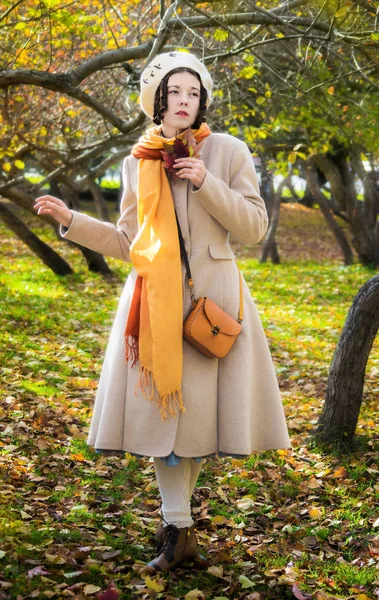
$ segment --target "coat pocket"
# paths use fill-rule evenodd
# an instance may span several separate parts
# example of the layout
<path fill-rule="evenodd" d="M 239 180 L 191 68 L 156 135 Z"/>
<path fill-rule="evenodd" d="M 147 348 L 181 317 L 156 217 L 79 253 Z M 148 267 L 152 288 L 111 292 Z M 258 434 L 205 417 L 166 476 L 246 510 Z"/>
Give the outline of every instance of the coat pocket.
<path fill-rule="evenodd" d="M 226 244 L 211 244 L 213 245 L 209 245 L 209 252 L 212 258 L 217 259 L 229 259 L 231 260 L 236 258 L 236 257 L 232 250 L 230 246 Z"/>

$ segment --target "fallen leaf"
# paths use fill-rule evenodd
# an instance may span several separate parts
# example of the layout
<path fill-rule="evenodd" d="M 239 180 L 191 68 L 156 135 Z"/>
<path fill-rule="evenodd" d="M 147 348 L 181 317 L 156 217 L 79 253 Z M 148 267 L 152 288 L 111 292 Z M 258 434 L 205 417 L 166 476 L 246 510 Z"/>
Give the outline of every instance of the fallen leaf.
<path fill-rule="evenodd" d="M 103 593 L 99 595 L 98 600 L 118 600 L 119 598 L 119 593 L 113 581 L 110 581 L 107 588 Z"/>
<path fill-rule="evenodd" d="M 213 523 L 217 525 L 221 525 L 226 523 L 228 520 L 225 516 L 221 515 L 216 515 L 213 520 Z"/>
<path fill-rule="evenodd" d="M 165 586 L 162 580 L 157 580 L 146 575 L 145 580 L 146 586 L 150 589 L 158 593 L 163 591 L 165 588 Z"/>
<path fill-rule="evenodd" d="M 204 596 L 203 592 L 197 589 L 194 589 L 187 593 L 184 598 L 186 599 L 184 600 L 205 600 L 205 596 Z"/>
<path fill-rule="evenodd" d="M 308 509 L 309 515 L 314 519 L 318 519 L 322 517 L 322 512 L 320 509 L 312 507 L 313 508 Z"/>
<path fill-rule="evenodd" d="M 243 510 L 247 510 L 253 506 L 254 506 L 254 502 L 252 498 L 250 497 L 243 497 L 239 499 L 236 502 L 238 509 Z"/>
<path fill-rule="evenodd" d="M 297 600 L 312 600 L 312 594 L 303 593 L 295 583 L 292 588 L 292 592 Z"/>
<path fill-rule="evenodd" d="M 221 566 L 212 566 L 207 569 L 208 572 L 217 577 L 222 578 L 223 576 L 223 567 Z"/>
<path fill-rule="evenodd" d="M 98 586 L 91 584 L 87 584 L 86 586 L 85 584 L 83 591 L 85 595 L 90 595 L 96 593 L 102 589 Z"/>
<path fill-rule="evenodd" d="M 333 477 L 342 478 L 347 478 L 348 474 L 346 468 L 342 466 L 338 468 L 333 472 Z"/>
<path fill-rule="evenodd" d="M 246 589 L 255 586 L 256 584 L 246 577 L 247 576 L 242 575 L 240 576 L 239 577 L 239 582 L 241 583 L 242 589 Z"/>

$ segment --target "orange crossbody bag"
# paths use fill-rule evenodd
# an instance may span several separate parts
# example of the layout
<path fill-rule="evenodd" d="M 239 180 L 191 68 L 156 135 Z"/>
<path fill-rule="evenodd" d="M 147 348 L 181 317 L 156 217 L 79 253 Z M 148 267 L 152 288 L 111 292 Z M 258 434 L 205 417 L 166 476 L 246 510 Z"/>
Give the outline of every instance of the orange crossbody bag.
<path fill-rule="evenodd" d="M 181 254 L 186 268 L 187 278 L 191 296 L 192 308 L 183 325 L 183 338 L 205 356 L 209 358 L 224 358 L 228 353 L 236 341 L 242 329 L 243 309 L 243 287 L 242 276 L 239 270 L 240 292 L 240 301 L 237 321 L 207 297 L 202 297 L 196 300 L 194 293 L 194 286 L 192 278 L 188 259 L 179 223 L 176 216 L 177 222 Z"/>

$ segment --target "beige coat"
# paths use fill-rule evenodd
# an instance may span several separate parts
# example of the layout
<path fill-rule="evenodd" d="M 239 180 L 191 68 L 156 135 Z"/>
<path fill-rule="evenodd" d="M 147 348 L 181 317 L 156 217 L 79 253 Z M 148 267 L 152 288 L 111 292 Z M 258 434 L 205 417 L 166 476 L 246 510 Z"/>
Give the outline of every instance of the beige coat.
<path fill-rule="evenodd" d="M 207 358 L 183 340 L 183 370 L 182 391 L 186 412 L 162 421 L 156 404 L 135 391 L 139 371 L 138 364 L 132 369 L 125 359 L 124 331 L 136 275 L 132 268 L 120 298 L 102 368 L 87 444 L 99 449 L 123 450 L 147 456 L 168 456 L 173 450 L 177 456 L 189 457 L 204 456 L 218 451 L 227 453 L 248 455 L 254 451 L 290 447 L 286 423 L 276 377 L 266 338 L 250 292 L 244 280 L 244 316 L 242 332 L 229 354 L 222 360 Z M 264 203 L 260 196 L 253 160 L 246 143 L 226 134 L 213 133 L 205 139 L 201 153 L 207 172 L 202 186 L 196 189 L 187 178 L 171 185 L 174 201 L 190 261 L 196 296 L 207 296 L 237 319 L 239 302 L 239 278 L 235 257 L 229 244 L 229 232 L 237 239 L 247 244 L 254 244 L 261 240 L 267 230 L 268 220 Z M 128 262 L 130 245 L 137 231 L 136 208 L 137 173 L 138 160 L 131 154 L 123 162 L 123 193 L 120 216 L 116 226 L 74 211 L 72 223 L 66 233 L 61 227 L 61 236 L 106 255 Z M 183 265 L 184 318 L 190 310 L 190 298 Z"/>

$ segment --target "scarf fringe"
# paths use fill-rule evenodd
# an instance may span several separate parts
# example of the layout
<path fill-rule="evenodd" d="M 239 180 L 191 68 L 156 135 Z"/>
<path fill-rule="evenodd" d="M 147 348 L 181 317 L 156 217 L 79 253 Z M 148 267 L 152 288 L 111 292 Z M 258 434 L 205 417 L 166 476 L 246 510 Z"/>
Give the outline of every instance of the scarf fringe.
<path fill-rule="evenodd" d="M 182 392 L 180 389 L 170 393 L 160 396 L 155 401 L 155 386 L 153 373 L 144 367 L 140 365 L 140 373 L 135 390 L 135 394 L 139 390 L 151 401 L 155 402 L 159 408 L 162 420 L 166 419 L 168 416 L 175 417 L 178 409 L 184 413 L 186 410 L 183 404 Z"/>
<path fill-rule="evenodd" d="M 139 337 L 135 336 L 125 336 L 126 348 L 126 361 L 131 361 L 131 369 L 135 366 L 139 359 Z"/>

